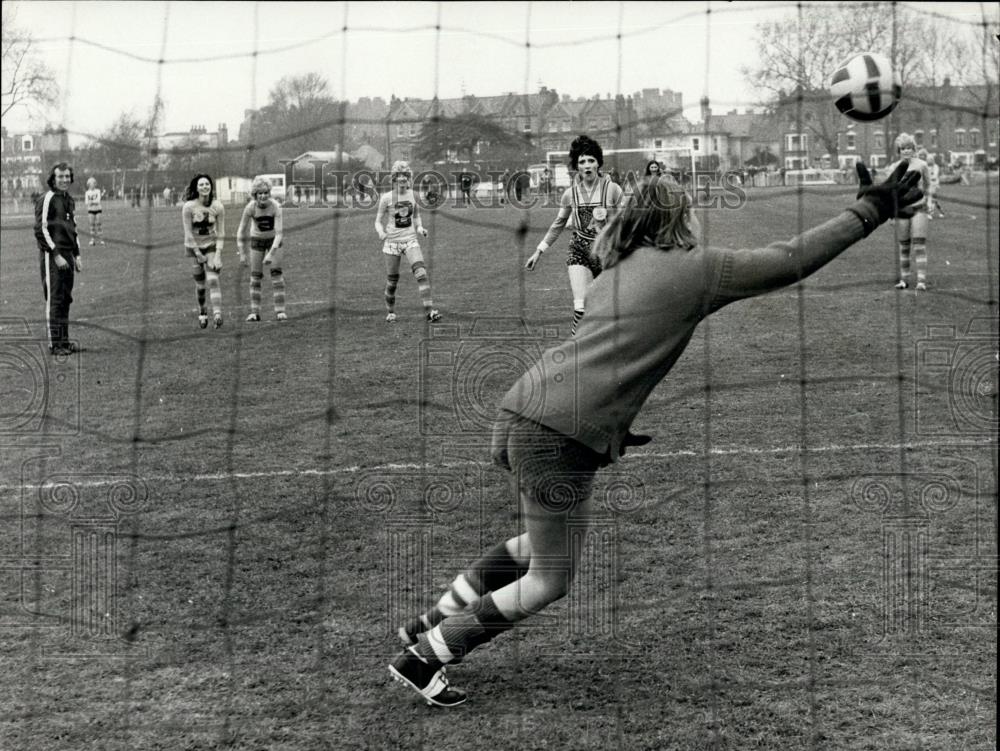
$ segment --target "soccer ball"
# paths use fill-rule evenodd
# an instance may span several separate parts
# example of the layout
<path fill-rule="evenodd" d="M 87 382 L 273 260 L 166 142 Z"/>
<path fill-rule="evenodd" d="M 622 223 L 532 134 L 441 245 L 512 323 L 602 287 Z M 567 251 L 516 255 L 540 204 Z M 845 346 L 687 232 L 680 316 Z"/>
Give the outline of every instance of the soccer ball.
<path fill-rule="evenodd" d="M 830 92 L 839 111 L 849 118 L 859 121 L 872 121 L 880 119 L 892 112 L 901 97 L 901 86 L 899 77 L 892 69 L 890 62 L 886 56 L 876 53 L 862 53 L 850 58 L 838 67 L 832 77 L 830 84 Z"/>

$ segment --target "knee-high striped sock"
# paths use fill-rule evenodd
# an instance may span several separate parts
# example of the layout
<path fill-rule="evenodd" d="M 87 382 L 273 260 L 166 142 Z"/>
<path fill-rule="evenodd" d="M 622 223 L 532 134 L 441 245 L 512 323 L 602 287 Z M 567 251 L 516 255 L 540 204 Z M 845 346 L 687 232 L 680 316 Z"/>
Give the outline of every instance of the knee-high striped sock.
<path fill-rule="evenodd" d="M 199 267 L 198 271 L 195 272 L 194 277 L 196 288 L 196 297 L 199 310 L 199 314 L 204 315 L 207 313 L 205 305 L 206 299 L 206 289 L 205 285 L 206 277 L 205 271 L 203 267 Z"/>
<path fill-rule="evenodd" d="M 447 617 L 458 614 L 475 605 L 486 594 L 501 588 L 523 576 L 529 567 L 520 565 L 510 556 L 505 543 L 500 543 L 489 550 L 481 557 L 472 563 L 469 569 L 458 575 L 436 604 L 405 627 L 409 633 L 414 634 L 433 628 Z"/>
<path fill-rule="evenodd" d="M 925 238 L 919 237 L 912 238 L 912 248 L 916 269 L 916 278 L 918 283 L 926 283 L 926 268 L 927 264 L 926 247 L 926 242 Z"/>
<path fill-rule="evenodd" d="M 388 312 L 393 312 L 395 303 L 397 286 L 400 278 L 400 274 L 387 274 L 384 295 L 385 302 Z"/>
<path fill-rule="evenodd" d="M 207 284 L 210 302 L 214 314 L 221 314 L 222 310 L 222 297 L 219 276 L 216 272 L 208 271 L 206 274 Z"/>
<path fill-rule="evenodd" d="M 492 593 L 487 593 L 475 609 L 448 617 L 429 631 L 419 635 L 414 651 L 427 662 L 436 661 L 443 665 L 460 662 L 469 652 L 513 627 L 514 623 L 502 615 L 493 602 Z"/>
<path fill-rule="evenodd" d="M 250 279 L 250 311 L 258 314 L 261 306 L 262 290 L 262 283 L 263 273 L 251 272 Z"/>
<path fill-rule="evenodd" d="M 285 310 L 285 282 L 281 269 L 272 269 L 270 273 L 272 285 L 274 309 L 276 313 L 283 313 Z"/>
<path fill-rule="evenodd" d="M 910 275 L 910 263 L 911 239 L 899 240 L 899 257 L 900 281 L 908 282 Z"/>
<path fill-rule="evenodd" d="M 579 322 L 583 317 L 585 313 L 584 299 L 574 299 L 574 314 L 571 334 L 575 334 Z"/>
<path fill-rule="evenodd" d="M 431 288 L 428 275 L 425 267 L 423 263 L 418 261 L 412 265 L 412 272 L 416 279 L 424 308 L 429 311 L 433 308 L 433 304 L 431 296 Z"/>

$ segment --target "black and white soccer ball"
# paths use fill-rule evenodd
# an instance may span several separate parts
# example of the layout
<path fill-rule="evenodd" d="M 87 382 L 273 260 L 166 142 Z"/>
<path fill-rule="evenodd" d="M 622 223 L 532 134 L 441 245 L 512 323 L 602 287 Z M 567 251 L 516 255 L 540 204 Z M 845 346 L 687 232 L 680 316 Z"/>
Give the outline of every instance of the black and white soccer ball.
<path fill-rule="evenodd" d="M 837 67 L 830 81 L 830 92 L 839 111 L 849 118 L 859 121 L 874 121 L 883 118 L 892 112 L 901 97 L 901 85 L 899 77 L 893 70 L 889 59 L 883 54 L 867 52 L 853 56 Z"/>

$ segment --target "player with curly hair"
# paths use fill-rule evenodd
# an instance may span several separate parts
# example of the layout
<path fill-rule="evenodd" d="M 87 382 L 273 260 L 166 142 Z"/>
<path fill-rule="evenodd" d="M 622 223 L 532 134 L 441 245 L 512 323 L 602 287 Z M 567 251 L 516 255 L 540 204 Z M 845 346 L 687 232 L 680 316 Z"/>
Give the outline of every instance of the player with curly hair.
<path fill-rule="evenodd" d="M 270 268 L 275 316 L 277 321 L 287 321 L 286 307 L 286 287 L 282 269 L 283 243 L 283 209 L 271 196 L 271 184 L 266 178 L 256 177 L 251 185 L 251 198 L 243 212 L 236 236 L 240 265 L 250 266 L 250 312 L 246 319 L 249 322 L 260 322 L 263 272 L 265 266 Z M 248 234 L 250 248 L 247 254 L 247 240 Z"/>
<path fill-rule="evenodd" d="M 213 179 L 207 174 L 198 173 L 194 176 L 187 187 L 182 212 L 186 254 L 193 262 L 193 275 L 195 280 L 197 301 L 199 307 L 198 326 L 204 329 L 208 324 L 208 312 L 206 306 L 206 285 L 213 312 L 214 328 L 220 328 L 223 324 L 221 287 L 219 278 L 222 262 L 223 239 L 225 228 L 225 210 L 223 204 L 216 198 Z"/>
<path fill-rule="evenodd" d="M 573 299 L 574 312 L 572 328 L 573 333 L 584 314 L 587 288 L 601 272 L 600 262 L 592 255 L 591 248 L 594 240 L 622 199 L 622 190 L 610 177 L 602 173 L 603 151 L 599 143 L 585 135 L 580 135 L 570 144 L 569 167 L 577 173 L 569 189 L 563 193 L 557 215 L 545 236 L 525 264 L 526 269 L 533 270 L 544 253 L 557 239 L 568 223 L 573 230 L 566 262 Z"/>
<path fill-rule="evenodd" d="M 624 209 L 598 237 L 596 251 L 605 269 L 588 291 L 588 315 L 582 319 L 577 335 L 544 352 L 502 399 L 493 435 L 492 461 L 513 474 L 526 532 L 496 545 L 455 580 L 436 608 L 418 619 L 424 627 L 401 632 L 409 644 L 389 665 L 390 676 L 418 693 L 430 705 L 453 706 L 465 702 L 466 694 L 450 686 L 443 670 L 468 657 L 469 653 L 565 596 L 579 567 L 583 536 L 592 517 L 591 489 L 597 470 L 617 460 L 629 444 L 629 428 L 650 394 L 676 363 L 703 319 L 729 304 L 801 281 L 923 196 L 916 186 L 920 176 L 900 165 L 883 184 L 873 185 L 866 167 L 858 165 L 860 187 L 856 201 L 835 217 L 789 240 L 754 249 L 738 250 L 700 245 L 691 220 L 691 199 L 674 180 L 657 177 L 642 181 Z"/>
<path fill-rule="evenodd" d="M 391 189 L 380 196 L 375 217 L 375 230 L 383 244 L 382 250 L 386 263 L 386 283 L 384 291 L 384 299 L 387 311 L 386 322 L 396 323 L 395 303 L 401 260 L 405 254 L 419 288 L 427 321 L 434 322 L 441 320 L 442 316 L 433 306 L 430 281 L 417 236 L 426 237 L 428 233 L 422 224 L 418 205 L 411 187 L 412 173 L 409 162 L 397 161 L 391 167 Z"/>

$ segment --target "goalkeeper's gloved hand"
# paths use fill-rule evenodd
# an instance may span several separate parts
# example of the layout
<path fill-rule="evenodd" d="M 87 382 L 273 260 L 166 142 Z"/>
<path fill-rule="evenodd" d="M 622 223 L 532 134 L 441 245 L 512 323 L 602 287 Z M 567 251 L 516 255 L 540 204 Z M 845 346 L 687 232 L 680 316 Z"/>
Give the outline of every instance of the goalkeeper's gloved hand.
<path fill-rule="evenodd" d="M 628 447 L 633 446 L 640 446 L 648 444 L 653 440 L 651 436 L 643 434 L 634 434 L 630 431 L 627 431 L 620 447 L 620 456 L 624 456 Z"/>
<path fill-rule="evenodd" d="M 866 166 L 860 161 L 855 164 L 859 180 L 858 199 L 868 201 L 876 208 L 880 224 L 891 218 L 897 217 L 903 208 L 920 200 L 924 195 L 917 185 L 922 175 L 916 171 L 907 172 L 908 162 L 902 161 L 883 183 L 875 185 Z"/>

